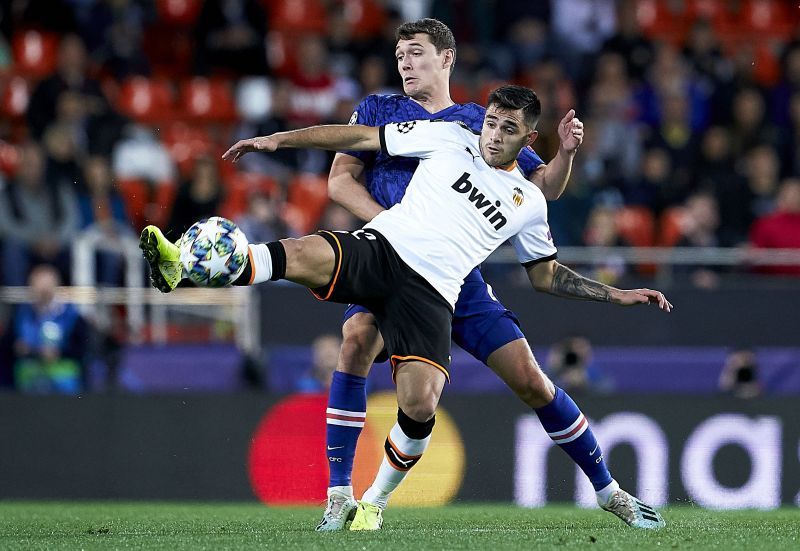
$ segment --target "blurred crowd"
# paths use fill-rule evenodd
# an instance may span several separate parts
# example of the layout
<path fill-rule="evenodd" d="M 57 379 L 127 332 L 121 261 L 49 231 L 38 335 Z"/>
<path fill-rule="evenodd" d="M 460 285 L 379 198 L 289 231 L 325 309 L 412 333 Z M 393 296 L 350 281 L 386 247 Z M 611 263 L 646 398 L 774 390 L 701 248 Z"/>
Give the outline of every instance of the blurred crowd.
<path fill-rule="evenodd" d="M 347 122 L 361 97 L 371 93 L 401 93 L 394 60 L 394 29 L 403 21 L 432 15 L 452 27 L 459 47 L 451 94 L 456 101 L 484 102 L 489 90 L 501 82 L 518 82 L 536 89 L 544 107 L 535 148 L 546 161 L 557 151 L 556 122 L 573 106 L 587 127 L 567 194 L 551 206 L 550 220 L 557 245 L 718 246 L 800 247 L 800 7 L 780 0 L 568 0 L 529 2 L 490 0 L 223 0 L 216 2 L 197 0 L 10 0 L 0 7 L 0 285 L 24 285 L 32 268 L 41 262 L 56 266 L 65 283 L 70 281 L 70 242 L 89 226 L 104 232 L 109 241 L 132 236 L 147 223 L 163 224 L 175 238 L 195 219 L 218 212 L 239 222 L 253 241 L 306 233 L 315 228 L 352 229 L 361 223 L 328 201 L 325 180 L 331 156 L 323 152 L 291 151 L 247 157 L 237 166 L 219 162 L 221 151 L 238 139 L 312 124 Z M 97 260 L 97 282 L 121 284 L 122 261 L 107 254 Z M 626 268 L 612 259 L 594 275 L 614 281 Z M 800 273 L 799 267 L 777 267 L 772 271 Z M 714 273 L 697 276 L 699 281 L 713 281 Z"/>

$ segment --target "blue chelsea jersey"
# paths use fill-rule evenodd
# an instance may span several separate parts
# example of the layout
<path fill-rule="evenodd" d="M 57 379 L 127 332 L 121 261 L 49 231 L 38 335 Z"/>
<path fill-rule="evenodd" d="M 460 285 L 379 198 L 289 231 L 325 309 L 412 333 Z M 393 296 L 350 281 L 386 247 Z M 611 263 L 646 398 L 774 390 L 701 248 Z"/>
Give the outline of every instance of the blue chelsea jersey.
<path fill-rule="evenodd" d="M 429 113 L 420 105 L 408 97 L 401 95 L 370 95 L 362 100 L 350 120 L 350 124 L 361 124 L 369 126 L 381 126 L 386 124 L 425 119 L 431 120 L 460 121 L 464 123 L 477 133 L 481 130 L 486 108 L 473 103 L 455 104 L 435 113 Z M 379 204 L 387 209 L 400 202 L 419 162 L 416 158 L 392 157 L 383 152 L 361 151 L 346 151 L 346 153 L 360 159 L 365 165 L 365 184 L 368 191 Z M 544 161 L 529 147 L 525 147 L 518 156 L 518 165 L 527 178 Z"/>

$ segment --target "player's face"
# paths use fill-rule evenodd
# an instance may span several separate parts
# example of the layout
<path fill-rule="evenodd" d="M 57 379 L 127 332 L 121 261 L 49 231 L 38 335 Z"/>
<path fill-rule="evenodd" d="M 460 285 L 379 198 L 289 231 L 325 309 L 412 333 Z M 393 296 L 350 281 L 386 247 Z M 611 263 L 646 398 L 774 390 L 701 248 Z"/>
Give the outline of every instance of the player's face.
<path fill-rule="evenodd" d="M 413 98 L 428 95 L 437 84 L 449 80 L 450 66 L 450 54 L 453 50 L 443 50 L 437 54 L 435 46 L 431 43 L 428 35 L 423 33 L 414 34 L 409 40 L 398 40 L 395 52 L 398 70 L 403 82 L 403 87 L 405 94 Z"/>
<path fill-rule="evenodd" d="M 480 140 L 481 155 L 489 166 L 504 167 L 509 165 L 515 161 L 521 149 L 533 142 L 538 134 L 536 130 L 528 127 L 524 120 L 523 110 L 508 110 L 491 103 L 487 108 L 481 133 Z"/>

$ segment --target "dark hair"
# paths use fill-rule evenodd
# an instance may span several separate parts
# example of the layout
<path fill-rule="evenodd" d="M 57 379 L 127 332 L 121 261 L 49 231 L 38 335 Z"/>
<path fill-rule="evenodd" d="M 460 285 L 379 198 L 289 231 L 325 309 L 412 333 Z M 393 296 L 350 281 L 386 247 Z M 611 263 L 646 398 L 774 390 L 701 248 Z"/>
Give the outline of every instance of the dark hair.
<path fill-rule="evenodd" d="M 504 109 L 513 110 L 518 110 L 522 109 L 525 122 L 532 129 L 535 127 L 541 114 L 541 104 L 535 92 L 528 88 L 516 85 L 504 85 L 492 91 L 489 95 L 487 105 L 495 104 Z"/>
<path fill-rule="evenodd" d="M 424 34 L 428 35 L 430 41 L 435 48 L 438 55 L 445 49 L 453 49 L 453 62 L 451 66 L 451 72 L 455 63 L 456 53 L 456 44 L 454 36 L 450 28 L 442 22 L 433 18 L 424 18 L 414 21 L 404 23 L 397 28 L 396 35 L 396 40 L 409 40 L 416 34 Z"/>

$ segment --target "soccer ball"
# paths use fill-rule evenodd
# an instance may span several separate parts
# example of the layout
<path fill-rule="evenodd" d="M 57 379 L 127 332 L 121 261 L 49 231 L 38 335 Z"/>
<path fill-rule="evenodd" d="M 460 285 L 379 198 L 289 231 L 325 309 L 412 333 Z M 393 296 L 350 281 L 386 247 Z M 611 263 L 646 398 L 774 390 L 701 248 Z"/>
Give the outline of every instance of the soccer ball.
<path fill-rule="evenodd" d="M 225 218 L 215 216 L 195 222 L 182 236 L 179 244 L 181 264 L 187 277 L 198 286 L 207 287 L 223 287 L 229 285 L 240 276 L 244 268 L 248 253 L 248 242 L 246 237 L 236 224 Z"/>

